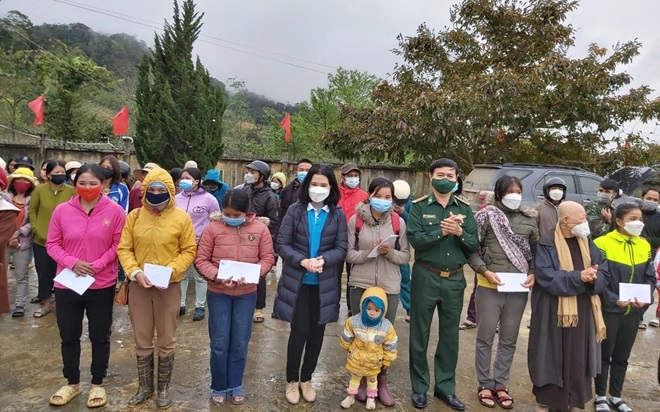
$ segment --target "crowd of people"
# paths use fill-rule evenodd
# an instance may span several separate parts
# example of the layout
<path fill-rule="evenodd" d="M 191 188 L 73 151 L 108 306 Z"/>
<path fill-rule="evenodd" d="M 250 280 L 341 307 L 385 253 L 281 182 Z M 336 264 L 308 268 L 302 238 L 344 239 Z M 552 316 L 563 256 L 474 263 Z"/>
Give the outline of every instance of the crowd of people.
<path fill-rule="evenodd" d="M 80 371 L 83 318 L 87 316 L 91 349 L 91 384 L 86 405 L 92 409 L 108 403 L 103 381 L 108 371 L 114 297 L 121 284 L 128 288 L 128 306 L 135 344 L 138 390 L 126 403 L 135 408 L 153 396 L 161 410 L 173 404 L 168 391 L 174 367 L 178 318 L 186 315 L 186 296 L 191 279 L 195 286 L 194 322 L 208 317 L 211 373 L 210 400 L 214 405 L 243 404 L 248 398 L 244 376 L 252 327 L 266 320 L 266 276 L 280 260 L 282 267 L 271 316 L 291 325 L 286 351 L 286 400 L 293 405 L 318 399 L 312 380 L 323 347 L 326 324 L 339 321 L 343 272 L 347 273 L 345 302 L 349 313 L 338 343 L 347 351 L 346 368 L 350 376 L 342 409 L 361 401 L 369 409 L 396 404 L 388 383 L 388 372 L 398 353 L 397 310 L 401 302 L 409 327 L 409 368 L 413 407 L 426 408 L 431 379 L 427 355 L 433 317 L 437 310 L 439 330 L 434 359 L 433 395 L 455 411 L 466 408 L 455 392 L 460 330 L 475 329 L 476 400 L 484 407 L 514 409 L 515 398 L 508 387 L 523 314 L 530 300 L 528 367 L 538 412 L 579 410 L 592 400 L 597 411 L 632 411 L 621 396 L 630 354 L 660 276 L 660 188 L 645 188 L 640 203 L 619 203 L 618 183 L 607 179 L 601 183 L 597 201 L 584 205 L 565 200 L 568 185 L 559 177 L 545 181 L 543 201 L 534 207 L 521 207 L 523 186 L 518 177 L 505 175 L 496 182 L 493 194 L 476 214 L 463 196 L 459 166 L 451 159 L 437 159 L 428 168 L 429 192 L 414 201 L 408 181 L 376 177 L 361 189 L 362 172 L 356 163 L 346 163 L 339 170 L 301 158 L 290 180 L 284 172 L 272 173 L 269 165 L 258 159 L 246 165 L 243 184 L 231 189 L 214 168 L 203 174 L 194 161 L 168 171 L 151 162 L 131 172 L 130 166 L 111 155 L 94 164 L 48 159 L 37 170 L 29 156 L 16 156 L 0 168 L 0 312 L 19 318 L 26 315 L 28 303 L 40 305 L 31 315 L 38 319 L 55 312 L 60 335 L 63 374 L 67 382 L 49 400 L 50 405 L 65 405 L 82 392 Z M 93 277 L 93 283 L 81 294 L 53 280 L 67 269 L 79 277 Z M 475 271 L 467 318 L 461 323 L 467 264 Z M 225 263 L 250 264 L 259 273 L 258 280 L 222 270 Z M 647 285 L 639 299 L 622 299 L 622 284 Z M 163 285 L 147 274 L 152 265 L 169 270 L 169 281 Z M 38 294 L 30 300 L 29 271 L 33 261 L 38 277 Z M 9 301 L 7 270 L 15 277 L 14 304 Z M 660 310 L 648 324 L 660 326 Z"/>

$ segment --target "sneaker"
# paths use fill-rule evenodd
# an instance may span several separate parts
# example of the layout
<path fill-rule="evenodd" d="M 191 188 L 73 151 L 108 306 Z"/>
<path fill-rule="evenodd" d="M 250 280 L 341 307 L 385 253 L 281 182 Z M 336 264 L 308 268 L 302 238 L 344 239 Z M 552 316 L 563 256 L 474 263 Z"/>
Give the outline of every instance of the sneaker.
<path fill-rule="evenodd" d="M 184 316 L 186 312 L 186 310 L 185 306 L 181 306 L 179 312 L 179 316 Z"/>
<path fill-rule="evenodd" d="M 316 391 L 315 392 L 310 379 L 310 381 L 304 382 L 300 382 L 300 391 L 301 389 L 303 399 L 307 402 L 311 403 L 315 402 L 317 396 Z"/>
<path fill-rule="evenodd" d="M 298 382 L 289 382 L 286 386 L 286 398 L 289 403 L 295 405 L 299 403 L 300 401 L 300 394 Z"/>
<path fill-rule="evenodd" d="M 205 316 L 205 309 L 203 308 L 196 308 L 194 312 L 194 314 L 192 318 L 193 321 L 201 321 Z"/>

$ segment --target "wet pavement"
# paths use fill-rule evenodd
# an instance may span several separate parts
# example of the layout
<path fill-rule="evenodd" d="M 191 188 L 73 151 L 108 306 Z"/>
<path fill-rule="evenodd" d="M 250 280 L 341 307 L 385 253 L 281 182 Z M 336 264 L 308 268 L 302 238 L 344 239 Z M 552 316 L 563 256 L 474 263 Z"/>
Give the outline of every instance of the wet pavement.
<path fill-rule="evenodd" d="M 173 402 L 172 411 L 213 411 L 217 410 L 258 411 L 339 411 L 349 377 L 344 368 L 346 355 L 337 342 L 346 317 L 346 309 L 343 305 L 339 323 L 328 325 L 324 345 L 313 381 L 319 399 L 313 404 L 289 405 L 284 398 L 286 349 L 289 327 L 286 323 L 267 317 L 265 323 L 254 326 L 249 352 L 249 361 L 244 380 L 249 399 L 245 405 L 216 407 L 209 403 L 209 340 L 206 320 L 192 323 L 193 285 L 189 287 L 188 313 L 179 319 L 178 339 L 175 366 L 170 391 Z M 37 320 L 31 316 L 37 305 L 29 305 L 26 317 L 13 319 L 10 314 L 0 315 L 0 411 L 84 411 L 90 382 L 89 365 L 91 358 L 89 340 L 83 336 L 81 364 L 84 392 L 65 407 L 56 408 L 48 406 L 48 399 L 65 381 L 61 373 L 60 341 L 54 313 Z M 657 361 L 660 350 L 660 327 L 639 332 L 631 358 L 623 394 L 629 405 L 637 412 L 660 411 L 660 389 L 657 382 Z M 115 307 L 109 374 L 104 383 L 108 393 L 108 405 L 102 410 L 115 411 L 129 410 L 125 404 L 137 387 L 137 376 L 131 326 L 126 307 Z M 404 321 L 405 311 L 400 307 L 395 325 L 399 336 L 399 357 L 391 366 L 390 387 L 398 403 L 387 409 L 378 403 L 377 410 L 413 411 L 408 371 L 408 326 Z M 475 329 L 460 332 L 459 364 L 457 370 L 457 394 L 466 404 L 467 410 L 478 411 L 491 410 L 479 405 L 475 395 L 477 386 L 474 367 L 474 341 L 476 333 Z M 528 330 L 525 326 L 530 314 L 529 308 L 524 315 L 509 388 L 516 401 L 515 411 L 534 411 L 534 403 L 526 362 Z M 270 314 L 276 286 L 275 275 L 269 275 L 268 300 L 266 311 Z M 427 410 L 450 411 L 443 403 L 431 396 Z M 437 338 L 437 322 L 434 323 L 428 359 L 431 366 Z M 30 297 L 36 295 L 36 275 L 32 273 L 30 281 Z M 157 410 L 153 398 L 137 410 Z M 13 300 L 14 280 L 10 272 L 10 294 Z M 465 292 L 464 312 L 471 291 L 469 286 Z M 364 410 L 364 404 L 356 403 L 350 410 Z M 647 322 L 655 312 L 654 304 L 645 317 Z M 472 273 L 467 273 L 468 285 L 472 284 Z M 590 403 L 585 410 L 594 410 Z"/>

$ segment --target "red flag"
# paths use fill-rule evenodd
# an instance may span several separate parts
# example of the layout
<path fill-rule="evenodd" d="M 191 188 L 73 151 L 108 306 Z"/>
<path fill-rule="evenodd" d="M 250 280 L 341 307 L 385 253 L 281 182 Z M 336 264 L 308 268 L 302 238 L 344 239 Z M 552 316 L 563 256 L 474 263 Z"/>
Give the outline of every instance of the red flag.
<path fill-rule="evenodd" d="M 113 118 L 113 129 L 114 135 L 122 135 L 128 132 L 129 125 L 128 114 L 128 106 L 124 106 Z"/>
<path fill-rule="evenodd" d="M 289 142 L 291 139 L 291 117 L 289 113 L 288 112 L 282 120 L 281 119 L 280 126 L 284 129 L 285 133 L 285 142 Z"/>
<path fill-rule="evenodd" d="M 29 108 L 35 113 L 35 117 L 34 126 L 40 125 L 44 123 L 45 98 L 43 94 L 34 100 L 28 103 Z"/>

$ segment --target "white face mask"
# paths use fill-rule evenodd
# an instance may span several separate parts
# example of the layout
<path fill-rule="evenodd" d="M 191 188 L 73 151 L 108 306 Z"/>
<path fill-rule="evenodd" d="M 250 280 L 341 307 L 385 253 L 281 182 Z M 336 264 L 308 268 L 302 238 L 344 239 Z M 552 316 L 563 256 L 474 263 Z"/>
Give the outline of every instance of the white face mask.
<path fill-rule="evenodd" d="M 590 229 L 587 221 L 574 226 L 571 230 L 571 234 L 572 234 L 577 237 L 588 237 L 590 234 Z"/>
<path fill-rule="evenodd" d="M 630 222 L 626 222 L 624 226 L 624 230 L 630 234 L 632 236 L 639 236 L 642 232 L 644 227 L 644 223 L 641 221 L 628 221 Z"/>
<path fill-rule="evenodd" d="M 313 186 L 309 188 L 309 195 L 312 202 L 316 203 L 320 203 L 324 201 L 329 195 L 330 194 L 330 190 L 329 189 L 318 186 Z"/>
<path fill-rule="evenodd" d="M 559 201 L 563 198 L 564 194 L 564 191 L 560 189 L 553 189 L 549 191 L 548 194 L 551 200 L 555 201 Z"/>
<path fill-rule="evenodd" d="M 522 199 L 522 195 L 515 193 L 511 193 L 506 195 L 502 198 L 502 203 L 508 208 L 512 210 L 516 210 L 520 206 Z"/>
<path fill-rule="evenodd" d="M 279 184 L 275 182 L 271 182 L 270 185 L 273 191 L 274 190 L 278 190 L 280 188 L 280 184 Z"/>
<path fill-rule="evenodd" d="M 76 175 L 76 173 L 72 173 L 70 176 L 70 179 L 72 182 L 75 181 Z"/>
<path fill-rule="evenodd" d="M 250 185 L 255 183 L 257 181 L 251 173 L 246 173 L 244 176 L 244 180 L 245 184 Z"/>

